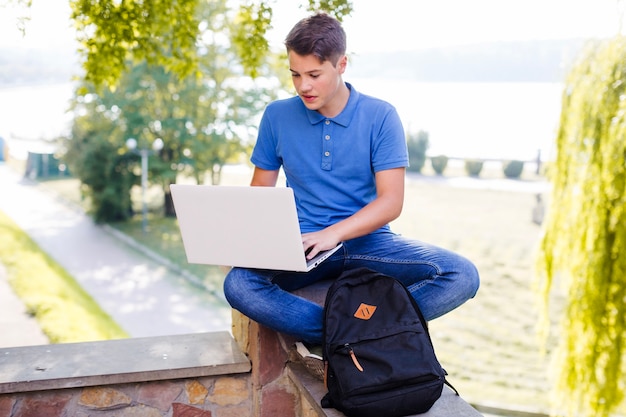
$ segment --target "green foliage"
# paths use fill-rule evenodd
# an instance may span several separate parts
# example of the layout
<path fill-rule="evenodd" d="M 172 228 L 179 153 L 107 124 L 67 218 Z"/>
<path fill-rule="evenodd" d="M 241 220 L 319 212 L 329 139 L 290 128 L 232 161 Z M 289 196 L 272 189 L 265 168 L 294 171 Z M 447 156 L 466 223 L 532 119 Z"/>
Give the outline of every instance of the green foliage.
<path fill-rule="evenodd" d="M 235 29 L 233 32 L 232 40 L 240 58 L 245 71 L 249 75 L 253 77 L 258 77 L 258 69 L 262 64 L 269 52 L 269 44 L 265 37 L 267 31 L 271 26 L 272 10 L 264 1 L 257 4 L 252 3 L 241 5 L 235 23 Z"/>
<path fill-rule="evenodd" d="M 23 14 L 18 15 L 18 21 L 16 22 L 18 30 L 25 36 L 26 30 L 26 23 L 30 20 L 30 16 L 27 12 L 32 4 L 32 0 L 2 0 L 0 3 L 0 7 L 15 7 L 24 11 Z"/>
<path fill-rule="evenodd" d="M 431 165 L 436 174 L 441 175 L 443 175 L 448 163 L 448 157 L 444 155 L 439 155 L 430 158 L 431 162 Z"/>
<path fill-rule="evenodd" d="M 342 22 L 344 18 L 352 13 L 353 9 L 352 2 L 348 0 L 308 0 L 309 5 L 308 8 L 309 11 L 325 11 L 333 14 L 338 21 Z"/>
<path fill-rule="evenodd" d="M 523 170 L 524 166 L 524 162 L 519 160 L 511 160 L 503 162 L 503 172 L 506 178 L 516 179 L 521 177 Z"/>
<path fill-rule="evenodd" d="M 214 2 L 197 0 L 154 0 L 132 1 L 110 0 L 70 0 L 72 15 L 78 34 L 85 73 L 84 80 L 99 88 L 103 85 L 113 89 L 130 64 L 142 62 L 160 66 L 182 79 L 191 76 L 198 76 L 200 71 L 198 50 L 195 45 L 202 39 L 202 19 L 197 15 L 204 9 L 212 7 Z M 242 0 L 229 37 L 237 52 L 237 60 L 243 67 L 245 74 L 255 77 L 259 76 L 258 68 L 264 64 L 270 54 L 266 33 L 271 26 L 272 8 L 270 0 Z M 308 0 L 308 11 L 326 11 L 334 15 L 340 21 L 352 12 L 352 2 L 348 0 Z M 215 16 L 217 21 L 233 20 L 233 15 Z M 11 0 L 28 6 L 31 0 Z"/>
<path fill-rule="evenodd" d="M 269 45 L 265 36 L 271 25 L 273 10 L 267 0 L 245 0 L 240 6 L 235 19 L 235 23 L 231 38 L 236 50 L 245 73 L 253 78 L 258 76 L 258 68 L 266 61 L 269 54 Z M 350 0 L 308 0 L 308 11 L 325 11 L 341 21 L 352 12 L 352 4 Z"/>
<path fill-rule="evenodd" d="M 97 102 L 83 103 L 85 109 L 92 109 L 89 113 L 75 118 L 71 134 L 72 140 L 66 144 L 68 147 L 63 159 L 75 176 L 81 179 L 86 196 L 91 199 L 91 210 L 96 222 L 115 221 L 126 220 L 132 213 L 130 194 L 130 189 L 132 185 L 132 179 L 129 169 L 129 157 L 118 153 L 119 148 L 123 142 L 122 130 L 111 123 L 109 118 L 112 114 L 102 111 L 97 111 Z"/>
<path fill-rule="evenodd" d="M 557 153 L 554 165 L 550 170 L 553 186 L 550 209 L 538 259 L 538 268 L 541 274 L 540 289 L 545 300 L 546 316 L 549 292 L 557 280 L 565 293 L 567 304 L 560 333 L 561 339 L 556 357 L 557 377 L 555 408 L 566 411 L 568 416 L 608 416 L 624 398 L 625 383 L 626 305 L 626 179 L 626 38 L 618 37 L 611 40 L 590 45 L 569 74 L 564 88 L 562 114 L 556 142 Z"/>
<path fill-rule="evenodd" d="M 34 315 L 38 323 L 52 343 L 64 343 L 125 338 L 129 336 L 98 305 L 63 268 L 57 264 L 33 242 L 31 238 L 8 218 L 4 213 L 0 212 L 0 263 L 6 266 L 9 283 L 15 292 L 26 305 L 28 311 Z"/>
<path fill-rule="evenodd" d="M 469 159 L 464 161 L 464 166 L 466 173 L 470 176 L 474 177 L 478 177 L 480 174 L 482 170 L 483 166 L 483 161 L 481 160 L 477 160 Z"/>
<path fill-rule="evenodd" d="M 72 14 L 78 33 L 78 39 L 81 45 L 80 52 L 84 57 L 85 81 L 90 82 L 97 86 L 106 85 L 113 88 L 127 67 L 129 58 L 136 62 L 146 61 L 151 64 L 159 64 L 183 78 L 196 72 L 198 67 L 196 45 L 199 33 L 199 22 L 197 13 L 201 0 L 154 0 L 132 1 L 106 0 L 70 0 Z"/>
<path fill-rule="evenodd" d="M 132 214 L 130 196 L 130 188 L 139 182 L 140 169 L 138 156 L 129 152 L 125 144 L 127 139 L 136 138 L 140 149 L 149 148 L 156 139 L 161 139 L 164 145 L 162 150 L 150 156 L 149 167 L 149 181 L 163 185 L 165 215 L 174 215 L 169 187 L 181 173 L 194 178 L 197 183 L 203 183 L 208 172 L 213 183 L 219 183 L 221 168 L 224 164 L 238 160 L 249 148 L 256 131 L 254 127 L 257 116 L 267 102 L 275 98 L 275 85 L 269 79 L 261 86 L 243 75 L 241 68 L 231 64 L 236 58 L 236 52 L 220 36 L 209 36 L 217 33 L 228 34 L 230 22 L 222 18 L 228 11 L 225 0 L 215 0 L 199 11 L 205 34 L 199 46 L 198 58 L 203 77 L 189 77 L 181 80 L 164 68 L 143 63 L 132 66 L 130 72 L 123 74 L 115 89 L 100 91 L 87 84 L 80 88 L 75 101 L 75 120 L 71 138 L 66 142 L 67 154 L 65 159 L 72 170 L 85 186 L 97 221 L 119 221 L 128 219 Z M 258 68 L 259 74 L 266 75 L 272 70 L 265 66 Z"/>
<path fill-rule="evenodd" d="M 428 132 L 420 130 L 417 134 L 407 134 L 407 147 L 410 165 L 408 169 L 410 171 L 421 173 L 426 161 L 426 152 L 429 146 L 429 136 Z"/>

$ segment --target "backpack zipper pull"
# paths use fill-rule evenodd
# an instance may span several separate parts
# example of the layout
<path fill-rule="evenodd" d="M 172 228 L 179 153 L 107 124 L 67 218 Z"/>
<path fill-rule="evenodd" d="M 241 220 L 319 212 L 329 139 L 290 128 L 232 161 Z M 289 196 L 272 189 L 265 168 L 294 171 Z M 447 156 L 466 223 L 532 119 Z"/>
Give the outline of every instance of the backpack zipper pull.
<path fill-rule="evenodd" d="M 361 372 L 365 371 L 364 370 L 357 358 L 352 347 L 347 342 L 344 346 L 348 351 L 353 363 L 357 369 Z"/>

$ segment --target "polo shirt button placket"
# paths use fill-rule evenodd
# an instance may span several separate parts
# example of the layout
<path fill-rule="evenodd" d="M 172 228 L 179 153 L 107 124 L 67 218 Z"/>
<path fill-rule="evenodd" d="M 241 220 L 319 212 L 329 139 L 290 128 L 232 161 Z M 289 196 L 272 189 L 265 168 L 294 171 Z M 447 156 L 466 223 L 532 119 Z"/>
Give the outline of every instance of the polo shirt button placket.
<path fill-rule="evenodd" d="M 327 170 L 331 170 L 332 164 L 331 152 L 332 150 L 331 134 L 324 132 L 323 139 L 323 150 L 322 165 L 322 169 Z M 327 119 L 324 124 L 330 128 L 331 121 Z"/>

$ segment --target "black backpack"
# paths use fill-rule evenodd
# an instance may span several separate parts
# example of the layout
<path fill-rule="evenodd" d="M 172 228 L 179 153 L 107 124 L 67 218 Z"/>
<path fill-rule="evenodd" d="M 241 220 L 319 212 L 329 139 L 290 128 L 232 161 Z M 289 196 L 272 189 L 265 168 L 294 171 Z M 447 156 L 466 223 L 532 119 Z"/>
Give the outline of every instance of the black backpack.
<path fill-rule="evenodd" d="M 396 279 L 366 268 L 361 268 L 345 272 L 329 288 L 325 303 L 323 357 L 326 363 L 326 383 L 328 390 L 320 405 L 325 408 L 336 408 L 349 417 L 396 417 L 427 412 L 442 394 L 446 373 L 436 358 L 426 322 L 415 301 L 406 288 Z"/>

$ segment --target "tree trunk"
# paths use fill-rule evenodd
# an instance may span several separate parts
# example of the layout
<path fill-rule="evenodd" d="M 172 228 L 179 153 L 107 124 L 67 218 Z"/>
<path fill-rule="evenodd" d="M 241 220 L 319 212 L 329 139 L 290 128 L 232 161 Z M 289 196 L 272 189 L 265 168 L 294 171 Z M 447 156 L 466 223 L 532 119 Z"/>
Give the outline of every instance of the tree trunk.
<path fill-rule="evenodd" d="M 164 193 L 164 213 L 165 217 L 176 217 L 176 213 L 175 211 L 171 193 L 168 186 L 168 190 Z"/>

